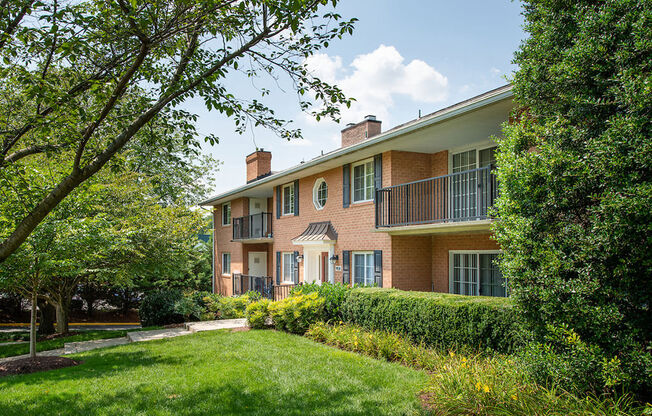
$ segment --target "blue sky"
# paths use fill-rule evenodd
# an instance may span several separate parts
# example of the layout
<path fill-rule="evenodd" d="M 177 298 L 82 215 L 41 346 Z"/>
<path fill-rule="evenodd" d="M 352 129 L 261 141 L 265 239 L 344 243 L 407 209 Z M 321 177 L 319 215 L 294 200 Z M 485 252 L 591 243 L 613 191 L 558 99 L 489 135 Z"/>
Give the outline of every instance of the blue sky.
<path fill-rule="evenodd" d="M 338 85 L 357 100 L 351 110 L 343 111 L 341 125 L 330 121 L 317 122 L 300 112 L 295 94 L 282 84 L 284 91 L 279 91 L 269 79 L 255 80 L 255 86 L 269 88 L 275 91 L 266 101 L 272 108 L 278 109 L 281 117 L 292 120 L 303 130 L 304 139 L 288 142 L 261 128 L 251 130 L 243 135 L 235 134 L 233 122 L 221 114 L 207 111 L 199 99 L 184 103 L 185 108 L 199 115 L 198 128 L 201 134 L 215 134 L 220 137 L 220 143 L 214 146 L 204 144 L 203 151 L 212 155 L 221 162 L 211 186 L 215 195 L 245 183 L 245 156 L 259 147 L 272 152 L 272 170 L 279 171 L 339 147 L 340 131 L 347 122 L 358 122 L 365 114 L 375 114 L 383 123 L 383 131 L 417 117 L 420 109 L 425 114 L 505 84 L 505 79 L 515 68 L 511 63 L 513 54 L 523 37 L 520 3 L 506 0 L 449 1 L 385 0 L 343 0 L 337 11 L 345 17 L 359 18 L 354 34 L 334 43 L 310 61 L 310 67 L 317 75 Z M 252 92 L 252 81 L 243 78 L 229 81 L 229 86 L 237 91 Z"/>

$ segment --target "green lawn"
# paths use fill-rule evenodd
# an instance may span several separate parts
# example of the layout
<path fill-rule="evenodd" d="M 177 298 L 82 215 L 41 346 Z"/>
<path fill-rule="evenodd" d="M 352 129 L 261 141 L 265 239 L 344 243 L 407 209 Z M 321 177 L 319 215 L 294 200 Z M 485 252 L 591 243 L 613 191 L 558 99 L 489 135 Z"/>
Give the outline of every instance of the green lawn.
<path fill-rule="evenodd" d="M 160 327 L 153 327 L 149 328 L 142 328 L 126 330 L 85 330 L 76 335 L 37 342 L 37 352 L 61 348 L 63 348 L 65 343 L 91 340 L 124 337 L 127 332 L 153 329 L 157 329 Z M 24 343 L 0 346 L 0 358 L 25 354 L 29 354 L 29 341 Z"/>
<path fill-rule="evenodd" d="M 298 336 L 268 330 L 231 333 L 222 331 L 202 333 L 159 341 L 131 344 L 114 348 L 96 350 L 70 356 L 84 361 L 80 366 L 47 372 L 0 378 L 0 415 L 48 414 L 113 415 L 117 414 L 178 415 L 194 414 L 221 415 L 394 415 L 417 414 L 421 412 L 418 394 L 428 382 L 428 374 L 398 365 L 335 349 Z"/>

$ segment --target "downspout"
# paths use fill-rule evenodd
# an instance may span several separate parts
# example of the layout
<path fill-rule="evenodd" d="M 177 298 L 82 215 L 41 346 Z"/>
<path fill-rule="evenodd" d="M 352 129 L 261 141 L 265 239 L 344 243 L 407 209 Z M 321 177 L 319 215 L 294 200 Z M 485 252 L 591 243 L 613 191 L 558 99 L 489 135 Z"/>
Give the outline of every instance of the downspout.
<path fill-rule="evenodd" d="M 213 211 L 209 209 L 205 209 L 202 205 L 200 208 L 211 213 L 211 227 L 212 231 L 211 236 L 211 283 L 212 281 L 211 288 L 211 293 L 215 295 L 215 269 L 214 271 L 215 266 L 214 262 L 215 246 L 215 224 L 214 220 L 215 216 Z"/>

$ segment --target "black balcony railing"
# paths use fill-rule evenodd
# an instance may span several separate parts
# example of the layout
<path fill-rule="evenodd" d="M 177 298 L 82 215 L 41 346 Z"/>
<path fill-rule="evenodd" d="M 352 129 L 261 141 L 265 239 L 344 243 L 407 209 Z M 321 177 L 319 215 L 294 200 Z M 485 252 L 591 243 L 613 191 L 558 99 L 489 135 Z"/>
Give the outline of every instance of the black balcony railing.
<path fill-rule="evenodd" d="M 274 300 L 281 300 L 289 296 L 291 289 L 297 286 L 296 284 L 278 285 L 274 284 L 272 277 L 266 276 L 253 276 L 238 274 L 234 274 L 232 277 L 233 291 L 232 290 L 233 295 L 242 295 L 251 291 L 260 293 L 263 298 Z"/>
<path fill-rule="evenodd" d="M 257 239 L 264 238 L 272 238 L 272 213 L 261 213 L 233 219 L 233 240 Z"/>
<path fill-rule="evenodd" d="M 447 175 L 379 189 L 376 195 L 376 214 L 375 222 L 377 228 L 448 222 L 468 221 L 488 218 L 488 210 L 494 203 L 498 193 L 496 176 L 491 172 L 492 166 L 488 166 L 480 168 Z"/>

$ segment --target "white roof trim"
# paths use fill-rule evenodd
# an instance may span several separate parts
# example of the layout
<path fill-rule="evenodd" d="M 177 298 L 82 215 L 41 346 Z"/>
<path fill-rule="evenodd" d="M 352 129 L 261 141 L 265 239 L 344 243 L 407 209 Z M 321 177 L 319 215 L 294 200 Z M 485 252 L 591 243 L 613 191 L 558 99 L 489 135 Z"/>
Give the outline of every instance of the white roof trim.
<path fill-rule="evenodd" d="M 228 198 L 234 195 L 270 182 L 275 181 L 283 177 L 340 157 L 391 139 L 409 132 L 429 126 L 508 98 L 512 97 L 512 86 L 509 84 L 435 112 L 431 114 L 396 127 L 371 138 L 350 146 L 339 149 L 282 171 L 277 172 L 258 180 L 226 192 L 199 203 L 200 206 L 215 206 L 221 204 Z"/>

